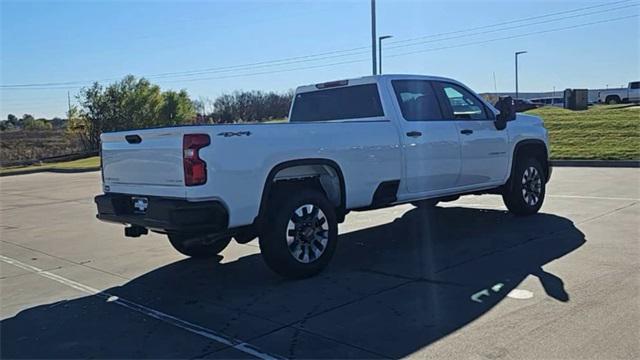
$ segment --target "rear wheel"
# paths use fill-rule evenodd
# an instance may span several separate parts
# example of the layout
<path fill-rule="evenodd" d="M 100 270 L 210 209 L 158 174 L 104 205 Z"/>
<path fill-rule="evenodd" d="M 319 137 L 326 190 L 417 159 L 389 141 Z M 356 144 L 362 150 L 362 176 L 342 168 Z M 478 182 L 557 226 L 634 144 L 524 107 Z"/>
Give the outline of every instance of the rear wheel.
<path fill-rule="evenodd" d="M 319 190 L 304 189 L 293 192 L 280 192 L 270 201 L 268 218 L 259 241 L 262 255 L 266 263 L 273 271 L 286 278 L 303 278 L 313 276 L 322 270 L 326 266 L 333 255 L 337 240 L 337 221 L 334 207 Z"/>
<path fill-rule="evenodd" d="M 620 103 L 620 98 L 617 96 L 610 96 L 606 98 L 606 103 L 610 105 L 614 105 Z"/>
<path fill-rule="evenodd" d="M 545 174 L 539 162 L 534 158 L 519 158 L 516 164 L 510 180 L 506 186 L 502 194 L 503 200 L 509 211 L 517 215 L 530 215 L 538 212 L 542 205 L 544 200 L 546 187 Z"/>
<path fill-rule="evenodd" d="M 206 258 L 215 256 L 225 249 L 231 241 L 231 237 L 226 237 L 220 238 L 214 234 L 196 234 L 174 233 L 168 235 L 169 240 L 173 247 L 179 252 L 185 255 L 196 258 Z"/>

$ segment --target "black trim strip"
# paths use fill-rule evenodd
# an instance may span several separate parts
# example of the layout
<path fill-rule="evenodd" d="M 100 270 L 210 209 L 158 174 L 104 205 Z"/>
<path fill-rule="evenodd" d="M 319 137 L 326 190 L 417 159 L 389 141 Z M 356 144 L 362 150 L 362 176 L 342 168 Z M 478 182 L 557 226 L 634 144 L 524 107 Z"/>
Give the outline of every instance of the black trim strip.
<path fill-rule="evenodd" d="M 374 193 L 372 200 L 371 207 L 379 207 L 394 203 L 397 201 L 397 193 L 399 188 L 400 180 L 393 180 L 389 181 L 385 181 L 380 183 Z"/>
<path fill-rule="evenodd" d="M 549 163 L 549 153 L 547 148 L 545 144 L 542 140 L 536 139 L 526 139 L 520 141 L 515 145 L 512 157 L 512 161 L 510 173 L 510 178 L 515 168 L 517 159 L 518 151 L 524 146 L 529 145 L 533 145 L 541 147 L 544 151 L 546 155 L 546 159 L 544 160 L 546 163 L 547 168 L 543 170 L 547 171 L 546 182 L 548 182 L 550 178 L 550 172 L 551 174 Z M 544 168 L 545 164 L 541 164 Z"/>

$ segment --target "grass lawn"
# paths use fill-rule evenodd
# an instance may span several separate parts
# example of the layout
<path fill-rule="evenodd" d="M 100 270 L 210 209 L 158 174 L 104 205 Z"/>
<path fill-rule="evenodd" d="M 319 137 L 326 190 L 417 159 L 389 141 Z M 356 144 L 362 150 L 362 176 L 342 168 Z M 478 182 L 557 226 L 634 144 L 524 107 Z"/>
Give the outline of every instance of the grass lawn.
<path fill-rule="evenodd" d="M 526 113 L 541 116 L 550 134 L 551 154 L 552 159 L 598 159 L 621 160 L 640 160 L 640 106 L 626 105 L 595 105 L 584 111 L 573 111 L 549 106 L 529 111 Z"/>
<path fill-rule="evenodd" d="M 64 162 L 50 163 L 45 163 L 41 165 L 33 165 L 24 167 L 18 167 L 0 168 L 0 173 L 4 174 L 8 174 L 16 172 L 21 172 L 27 170 L 36 170 L 34 169 L 42 170 L 57 169 L 68 170 L 88 168 L 99 167 L 100 165 L 100 158 L 96 156 L 87 158 Z"/>

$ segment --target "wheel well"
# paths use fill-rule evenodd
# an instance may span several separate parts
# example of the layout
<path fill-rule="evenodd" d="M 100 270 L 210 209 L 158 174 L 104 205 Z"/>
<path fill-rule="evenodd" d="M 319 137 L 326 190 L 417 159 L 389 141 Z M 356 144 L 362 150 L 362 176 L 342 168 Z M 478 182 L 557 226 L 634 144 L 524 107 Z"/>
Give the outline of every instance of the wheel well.
<path fill-rule="evenodd" d="M 545 177 L 548 181 L 550 175 L 548 172 L 549 167 L 548 158 L 548 154 L 546 146 L 542 141 L 536 140 L 526 140 L 517 144 L 514 153 L 512 168 L 512 172 L 515 167 L 516 162 L 520 159 L 528 157 L 532 157 L 539 161 L 545 172 Z"/>
<path fill-rule="evenodd" d="M 295 160 L 279 164 L 272 169 L 267 177 L 264 187 L 258 216 L 254 222 L 259 225 L 266 212 L 267 205 L 272 195 L 286 188 L 289 191 L 296 191 L 292 188 L 300 187 L 317 189 L 323 192 L 327 198 L 336 207 L 336 214 L 339 222 L 344 221 L 346 198 L 344 179 L 343 175 L 338 165 L 334 162 L 330 160 L 320 159 L 306 159 L 304 160 Z"/>
<path fill-rule="evenodd" d="M 606 95 L 605 101 L 607 101 L 611 99 L 618 99 L 619 102 L 620 98 L 618 95 L 608 95 L 607 97 Z"/>

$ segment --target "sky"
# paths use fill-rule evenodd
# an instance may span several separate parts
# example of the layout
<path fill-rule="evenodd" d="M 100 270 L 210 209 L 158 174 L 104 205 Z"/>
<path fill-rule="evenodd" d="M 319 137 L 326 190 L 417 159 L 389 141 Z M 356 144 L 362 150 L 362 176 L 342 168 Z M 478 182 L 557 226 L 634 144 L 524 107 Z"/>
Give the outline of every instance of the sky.
<path fill-rule="evenodd" d="M 300 85 L 371 75 L 371 27 L 370 1 L 221 1 L 22 1 L 0 0 L 0 120 L 10 113 L 20 116 L 26 113 L 39 117 L 65 117 L 68 92 L 73 105 L 81 87 L 96 81 L 107 84 L 130 74 L 144 76 L 164 89 L 187 89 L 192 99 L 211 98 L 236 90 L 288 91 Z M 640 0 L 582 0 L 578 1 L 524 0 L 483 1 L 377 0 L 377 35 L 393 35 L 383 43 L 383 72 L 435 75 L 455 78 L 479 92 L 514 92 L 514 51 L 528 51 L 519 57 L 519 84 L 521 92 L 549 91 L 553 89 L 618 87 L 640 78 Z"/>

